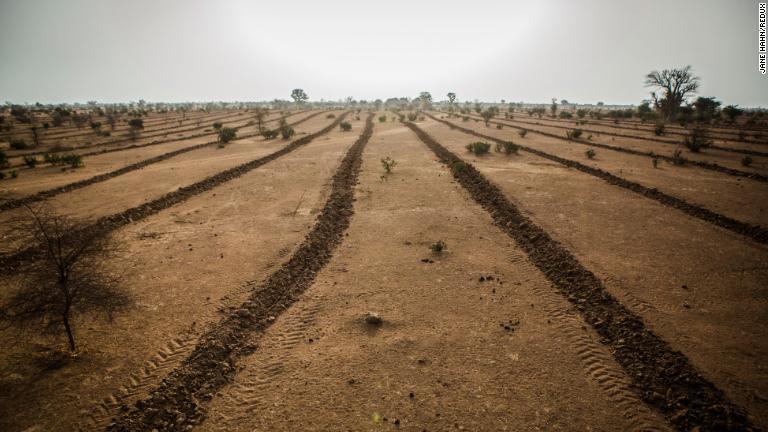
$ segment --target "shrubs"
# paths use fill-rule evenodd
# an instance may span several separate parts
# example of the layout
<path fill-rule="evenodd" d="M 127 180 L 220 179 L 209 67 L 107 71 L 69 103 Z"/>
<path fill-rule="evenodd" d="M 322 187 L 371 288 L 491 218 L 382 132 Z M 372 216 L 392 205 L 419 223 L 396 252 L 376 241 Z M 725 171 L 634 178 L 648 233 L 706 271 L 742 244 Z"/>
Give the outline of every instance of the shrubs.
<path fill-rule="evenodd" d="M 393 159 L 392 159 L 388 156 L 385 158 L 381 159 L 381 163 L 387 174 L 391 173 L 392 169 L 397 165 L 397 162 Z"/>
<path fill-rule="evenodd" d="M 220 130 L 218 136 L 220 142 L 220 146 L 229 142 L 236 138 L 237 132 L 235 128 L 226 127 L 221 129 Z"/>
<path fill-rule="evenodd" d="M 33 156 L 27 155 L 22 158 L 24 162 L 28 168 L 35 168 L 38 162 L 38 161 L 35 156 Z"/>
<path fill-rule="evenodd" d="M 689 135 L 685 136 L 683 143 L 690 151 L 697 153 L 703 149 L 707 148 L 711 145 L 711 141 L 705 128 L 697 126 L 692 129 Z"/>
<path fill-rule="evenodd" d="M 381 123 L 385 123 L 387 119 L 386 115 L 381 115 L 383 116 L 379 116 L 378 119 Z"/>
<path fill-rule="evenodd" d="M 327 114 L 326 118 L 328 119 L 332 119 L 336 117 L 335 114 L 331 113 Z"/>
<path fill-rule="evenodd" d="M 456 175 L 462 173 L 467 170 L 467 166 L 464 162 L 460 161 L 456 161 L 451 164 L 450 168 L 452 172 Z"/>
<path fill-rule="evenodd" d="M 748 167 L 753 163 L 753 159 L 749 156 L 745 156 L 741 161 L 742 166 L 747 167 Z"/>
<path fill-rule="evenodd" d="M 68 165 L 72 168 L 77 168 L 83 165 L 82 156 L 77 154 L 71 153 L 62 154 L 54 153 L 44 153 L 44 161 L 54 166 L 59 166 Z"/>
<path fill-rule="evenodd" d="M 656 136 L 661 136 L 665 134 L 665 124 L 663 123 L 657 123 L 654 128 L 654 132 Z"/>
<path fill-rule="evenodd" d="M 222 129 L 223 125 L 222 122 L 214 122 L 212 125 L 213 129 L 218 131 Z"/>
<path fill-rule="evenodd" d="M 593 149 L 589 148 L 585 153 L 588 159 L 592 159 L 595 157 L 596 153 Z"/>
<path fill-rule="evenodd" d="M 511 142 L 497 142 L 495 149 L 496 152 L 507 154 L 505 155 L 517 154 L 519 150 L 519 146 Z"/>
<path fill-rule="evenodd" d="M 8 159 L 6 154 L 1 148 L 0 151 L 0 169 L 5 168 L 9 165 Z"/>
<path fill-rule="evenodd" d="M 265 130 L 262 130 L 261 134 L 266 140 L 270 140 L 275 138 L 279 135 L 279 131 L 277 130 L 263 129 Z"/>
<path fill-rule="evenodd" d="M 583 132 L 582 130 L 577 128 L 577 129 L 570 130 L 566 131 L 566 136 L 568 140 L 576 139 L 580 138 Z"/>
<path fill-rule="evenodd" d="M 522 129 L 518 132 L 521 138 L 524 138 L 528 132 L 528 130 L 526 129 Z"/>
<path fill-rule="evenodd" d="M 416 121 L 418 117 L 417 113 L 411 112 L 407 114 L 407 116 L 408 120 L 412 122 Z"/>
<path fill-rule="evenodd" d="M 501 123 L 497 123 L 496 126 L 496 128 L 500 130 L 503 129 L 503 125 Z"/>
<path fill-rule="evenodd" d="M 279 127 L 279 131 L 282 137 L 282 138 L 286 140 L 290 138 L 295 134 L 295 130 L 289 125 L 284 117 L 280 119 Z"/>
<path fill-rule="evenodd" d="M 485 154 L 489 152 L 491 146 L 489 143 L 481 142 L 474 142 L 466 145 L 466 149 L 471 153 L 476 155 L 480 155 Z"/>
<path fill-rule="evenodd" d="M 343 121 L 339 125 L 342 131 L 349 131 L 352 129 L 352 125 L 348 122 L 347 121 Z"/>
<path fill-rule="evenodd" d="M 443 252 L 447 247 L 446 243 L 442 240 L 438 240 L 438 241 L 431 244 L 430 246 L 430 250 L 434 253 L 439 254 Z"/>
<path fill-rule="evenodd" d="M 658 157 L 654 157 L 653 156 L 652 161 L 653 168 L 658 168 L 659 160 L 659 158 Z"/>
<path fill-rule="evenodd" d="M 16 138 L 15 139 L 11 139 L 10 144 L 10 148 L 16 150 L 21 150 L 26 149 L 29 147 L 26 143 L 24 139 Z"/>
<path fill-rule="evenodd" d="M 469 119 L 469 116 L 463 116 L 462 119 L 463 122 L 465 122 L 469 121 L 470 117 Z"/>

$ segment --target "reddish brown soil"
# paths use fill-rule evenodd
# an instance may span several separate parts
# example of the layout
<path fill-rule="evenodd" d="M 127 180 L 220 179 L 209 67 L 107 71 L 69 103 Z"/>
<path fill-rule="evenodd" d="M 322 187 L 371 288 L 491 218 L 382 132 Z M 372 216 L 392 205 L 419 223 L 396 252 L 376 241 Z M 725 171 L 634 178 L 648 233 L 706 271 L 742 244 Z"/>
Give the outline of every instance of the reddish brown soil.
<path fill-rule="evenodd" d="M 354 180 L 342 159 L 363 130 L 366 113 L 351 114 L 352 132 L 334 130 L 248 172 L 137 221 L 124 223 L 114 233 L 126 249 L 112 265 L 136 300 L 136 306 L 110 323 L 80 318 L 75 325 L 81 353 L 63 366 L 46 369 L 41 364 L 62 341 L 32 336 L 17 342 L 11 332 L 0 332 L 0 429 L 9 431 L 102 430 L 118 414 L 115 430 L 183 430 L 203 419 L 197 429 L 209 431 L 294 430 L 670 430 L 696 415 L 660 412 L 637 388 L 638 378 L 616 359 L 614 347 L 572 299 L 562 295 L 527 249 L 494 224 L 493 209 L 481 207 L 415 134 L 398 122 L 375 123 L 374 133 L 364 150 L 358 182 L 330 194 L 333 175 Z M 596 277 L 605 289 L 722 394 L 724 399 L 749 415 L 744 424 L 768 428 L 768 377 L 762 361 L 766 356 L 768 248 L 742 236 L 592 176 L 532 154 L 471 156 L 463 146 L 479 139 L 429 119 L 416 125 L 478 169 L 506 198 Z M 521 140 L 515 130 L 452 119 L 462 126 L 595 167 L 737 220 L 766 227 L 768 188 L 765 183 L 693 167 L 652 166 L 648 158 L 598 149 L 595 160 L 584 157 L 585 146 L 532 134 Z M 87 218 L 113 215 L 284 148 L 289 142 L 258 137 L 195 150 L 50 199 L 63 214 Z M 54 187 L 207 140 L 196 138 L 86 158 L 85 168 L 64 172 L 40 167 L 11 182 L 15 198 Z M 285 269 L 311 269 L 300 281 L 307 290 L 278 306 L 273 314 L 248 302 Z M 210 337 L 233 321 L 243 344 L 231 353 L 216 349 Z M 309 262 L 293 262 L 308 234 L 340 236 L 338 246 L 315 245 Z M 323 114 L 298 125 L 296 139 L 318 131 L 335 121 Z M 596 137 L 600 142 L 667 151 L 667 144 L 641 140 Z M 224 363 L 225 375 L 209 379 L 194 374 L 205 358 Z M 714 151 L 700 157 L 735 168 L 733 155 Z M 339 231 L 326 232 L 320 214 L 350 222 Z M 398 161 L 392 174 L 385 174 L 379 160 L 388 155 Z M 0 280 L 0 292 L 9 293 L 17 279 L 10 275 Z M 133 405 L 150 409 L 165 403 L 157 420 Z M 367 312 L 377 313 L 384 322 L 379 326 L 363 320 Z M 430 251 L 430 245 L 442 239 L 448 246 L 441 254 Z M 24 214 L 18 209 L 0 213 L 0 222 Z M 351 190 L 356 200 L 351 209 L 341 204 Z M 238 321 L 243 307 L 258 313 Z M 194 419 L 178 417 L 194 404 Z M 194 384 L 202 385 L 181 396 L 177 391 Z M 763 159 L 752 170 L 765 172 Z"/>

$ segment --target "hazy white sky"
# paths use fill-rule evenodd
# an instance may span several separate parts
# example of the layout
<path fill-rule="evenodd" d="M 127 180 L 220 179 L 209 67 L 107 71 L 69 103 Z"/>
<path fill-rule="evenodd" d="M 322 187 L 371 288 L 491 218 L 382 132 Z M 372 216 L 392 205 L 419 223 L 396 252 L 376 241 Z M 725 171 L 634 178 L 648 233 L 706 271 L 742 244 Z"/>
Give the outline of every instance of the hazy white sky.
<path fill-rule="evenodd" d="M 567 0 L 554 1 L 480 0 L 469 1 L 403 0 L 246 1 L 242 0 L 0 0 L 0 101 L 27 102 L 126 101 L 142 99 L 153 101 L 253 100 L 288 99 L 292 88 L 302 87 L 312 99 L 413 97 L 425 89 L 441 100 L 451 90 L 462 100 L 548 101 L 552 97 L 578 102 L 637 103 L 649 95 L 642 82 L 649 70 L 690 65 L 703 81 L 700 94 L 743 106 L 768 106 L 768 76 L 758 73 L 757 1 Z"/>

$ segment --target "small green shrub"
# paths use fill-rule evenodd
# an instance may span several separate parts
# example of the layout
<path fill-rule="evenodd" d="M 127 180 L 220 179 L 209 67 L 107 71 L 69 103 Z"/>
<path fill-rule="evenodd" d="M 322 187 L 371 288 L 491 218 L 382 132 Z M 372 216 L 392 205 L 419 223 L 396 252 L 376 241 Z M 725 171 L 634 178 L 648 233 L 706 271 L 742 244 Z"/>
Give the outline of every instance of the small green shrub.
<path fill-rule="evenodd" d="M 568 140 L 576 139 L 580 138 L 583 132 L 582 130 L 577 128 L 577 129 L 570 130 L 566 131 L 566 136 Z"/>
<path fill-rule="evenodd" d="M 462 119 L 463 122 L 466 122 L 470 120 L 469 116 L 463 116 Z"/>
<path fill-rule="evenodd" d="M 476 155 L 480 155 L 485 154 L 489 152 L 491 146 L 489 143 L 481 142 L 474 142 L 466 145 L 466 149 L 471 153 Z"/>
<path fill-rule="evenodd" d="M 10 148 L 16 150 L 21 150 L 26 149 L 29 147 L 25 141 L 24 139 L 19 138 L 15 138 L 10 140 Z"/>
<path fill-rule="evenodd" d="M 218 136 L 220 144 L 225 144 L 235 139 L 237 135 L 237 131 L 235 128 L 225 127 L 219 130 Z"/>
<path fill-rule="evenodd" d="M 328 113 L 326 117 L 327 119 L 331 119 L 336 117 L 335 114 L 331 113 Z"/>
<path fill-rule="evenodd" d="M 291 138 L 295 133 L 295 130 L 289 125 L 284 117 L 280 119 L 279 127 L 279 131 L 282 137 L 282 138 L 286 140 Z"/>
<path fill-rule="evenodd" d="M 653 168 L 658 168 L 659 163 L 659 159 L 658 157 L 654 157 L 653 156 L 652 161 Z"/>
<path fill-rule="evenodd" d="M 698 127 L 694 127 L 688 135 L 684 137 L 684 145 L 691 151 L 695 153 L 699 152 L 703 149 L 708 148 L 712 142 L 705 128 L 697 126 Z"/>
<path fill-rule="evenodd" d="M 379 116 L 378 119 L 380 122 L 381 123 L 385 123 L 387 119 L 386 115 L 381 115 L 383 116 Z"/>
<path fill-rule="evenodd" d="M 221 130 L 223 126 L 223 123 L 221 122 L 214 122 L 212 125 L 213 129 L 217 131 Z"/>
<path fill-rule="evenodd" d="M 654 128 L 654 132 L 656 136 L 661 136 L 665 134 L 665 124 L 663 123 L 656 123 L 655 127 Z"/>
<path fill-rule="evenodd" d="M 505 155 L 517 154 L 519 150 L 519 146 L 511 142 L 498 142 L 496 144 L 495 151 L 497 152 L 507 154 Z"/>
<path fill-rule="evenodd" d="M 528 132 L 528 130 L 526 129 L 521 129 L 518 133 L 522 139 L 523 138 L 524 138 Z"/>
<path fill-rule="evenodd" d="M 14 179 L 18 177 L 18 173 L 16 169 L 14 169 L 10 171 L 11 178 L 15 178 Z"/>
<path fill-rule="evenodd" d="M 279 135 L 279 131 L 277 130 L 264 129 L 261 133 L 261 134 L 266 140 L 270 140 L 275 138 Z"/>
<path fill-rule="evenodd" d="M 66 154 L 61 157 L 62 164 L 68 165 L 72 168 L 77 168 L 83 166 L 82 156 L 77 154 L 69 153 L 71 154 Z"/>
<path fill-rule="evenodd" d="M 460 161 L 454 161 L 450 166 L 451 171 L 455 174 L 459 174 L 465 172 L 467 168 L 467 166 L 464 162 Z"/>
<path fill-rule="evenodd" d="M 592 159 L 595 157 L 596 153 L 593 149 L 588 149 L 585 153 L 588 159 Z"/>
<path fill-rule="evenodd" d="M 339 125 L 342 131 L 349 131 L 352 129 L 352 125 L 348 122 L 347 121 L 343 121 Z"/>
<path fill-rule="evenodd" d="M 0 151 L 0 169 L 5 168 L 9 165 L 8 159 L 6 154 L 1 148 Z"/>
<path fill-rule="evenodd" d="M 501 123 L 497 123 L 496 126 L 496 128 L 500 130 L 503 129 L 503 125 Z"/>
<path fill-rule="evenodd" d="M 753 163 L 753 159 L 749 156 L 745 156 L 741 161 L 742 166 L 748 167 Z"/>
<path fill-rule="evenodd" d="M 446 243 L 442 240 L 438 240 L 438 241 L 431 244 L 430 246 L 430 250 L 434 253 L 439 254 L 443 252 L 447 247 Z"/>
<path fill-rule="evenodd" d="M 35 156 L 33 156 L 27 155 L 22 158 L 24 162 L 28 168 L 35 168 L 38 162 L 38 161 Z"/>
<path fill-rule="evenodd" d="M 386 172 L 387 173 L 391 173 L 392 169 L 397 165 L 397 162 L 393 159 L 392 159 L 388 156 L 382 159 L 381 158 L 381 163 Z"/>
<path fill-rule="evenodd" d="M 418 117 L 417 113 L 411 112 L 407 114 L 407 116 L 408 120 L 412 122 L 416 121 Z"/>

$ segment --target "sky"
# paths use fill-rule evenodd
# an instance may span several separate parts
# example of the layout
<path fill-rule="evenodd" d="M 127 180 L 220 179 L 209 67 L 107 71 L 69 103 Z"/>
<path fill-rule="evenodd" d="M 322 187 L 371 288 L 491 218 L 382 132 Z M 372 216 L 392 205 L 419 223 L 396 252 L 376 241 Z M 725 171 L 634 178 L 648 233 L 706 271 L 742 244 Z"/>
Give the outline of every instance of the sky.
<path fill-rule="evenodd" d="M 268 1 L 222 0 L 0 0 L 0 102 L 26 103 L 161 101 L 246 101 L 288 99 L 293 88 L 303 88 L 312 100 L 367 99 L 416 96 L 422 91 L 430 91 L 435 100 L 443 100 L 448 92 L 456 92 L 458 100 L 547 102 L 553 97 L 579 103 L 638 104 L 649 97 L 650 89 L 644 86 L 644 76 L 652 70 L 692 65 L 702 84 L 698 94 L 745 107 L 768 106 L 768 77 L 758 71 L 758 1 L 746 0 L 643 0 L 498 0 L 390 0 L 373 2 L 360 0 L 290 0 Z"/>

